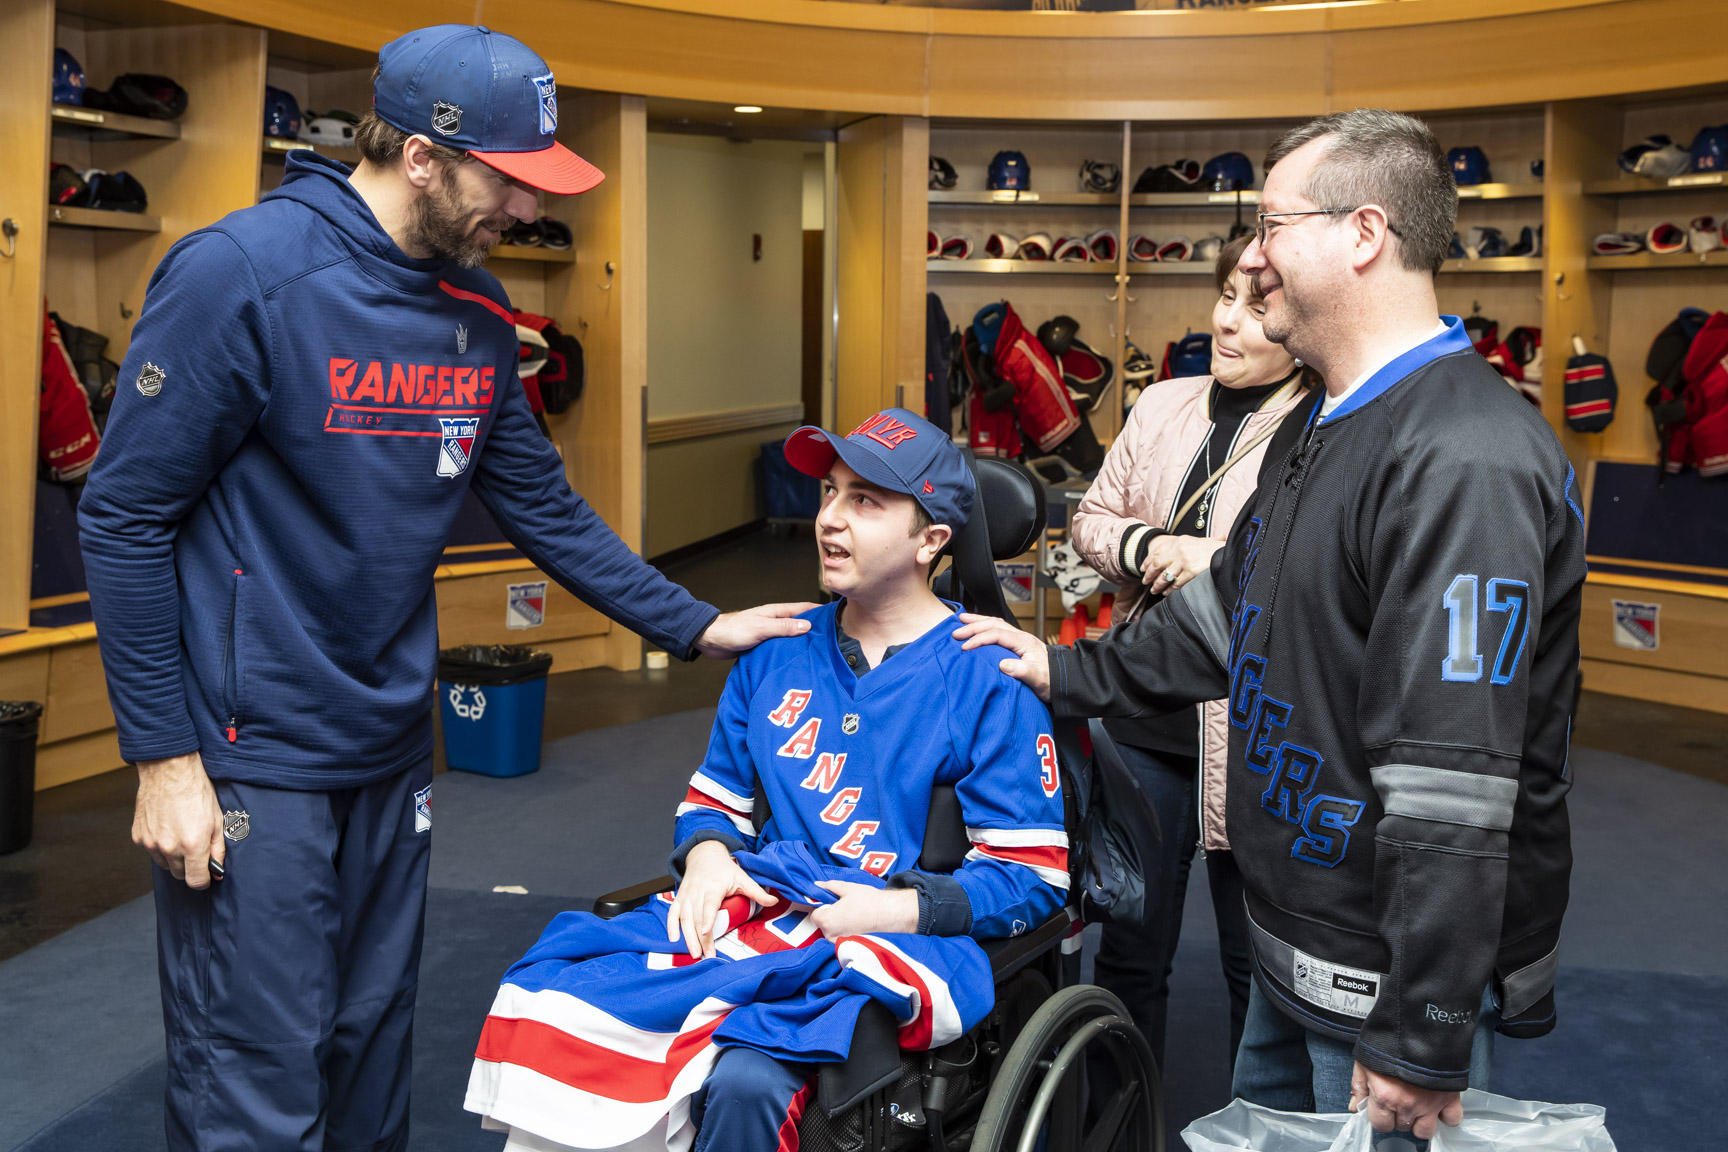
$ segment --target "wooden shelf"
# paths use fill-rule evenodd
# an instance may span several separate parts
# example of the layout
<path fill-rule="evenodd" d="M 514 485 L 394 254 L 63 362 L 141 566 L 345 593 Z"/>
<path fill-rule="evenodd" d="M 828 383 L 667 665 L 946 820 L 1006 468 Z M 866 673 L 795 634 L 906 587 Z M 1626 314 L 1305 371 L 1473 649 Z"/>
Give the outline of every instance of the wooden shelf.
<path fill-rule="evenodd" d="M 1591 256 L 1586 260 L 1587 269 L 1608 271 L 1705 268 L 1710 267 L 1728 267 L 1728 250 L 1718 249 L 1704 253 L 1685 252 L 1661 254 L 1643 252 L 1620 256 Z"/>
<path fill-rule="evenodd" d="M 1015 259 L 985 259 L 959 260 L 927 259 L 928 274 L 1021 274 L 1114 276 L 1116 269 L 1115 262 L 1077 262 L 1035 261 Z"/>
<path fill-rule="evenodd" d="M 1165 208 L 1210 207 L 1233 208 L 1239 203 L 1243 205 L 1259 205 L 1261 194 L 1256 190 L 1228 191 L 1206 191 L 1193 192 L 1129 194 L 1130 207 Z"/>
<path fill-rule="evenodd" d="M 1460 200 L 1539 199 L 1543 197 L 1545 186 L 1541 181 L 1521 184 L 1494 183 L 1460 186 L 1456 189 Z"/>
<path fill-rule="evenodd" d="M 263 137 L 262 142 L 262 154 L 267 157 L 283 157 L 295 151 L 311 151 L 346 164 L 353 165 L 359 163 L 360 155 L 357 149 L 310 143 L 303 141 L 274 137 Z"/>
<path fill-rule="evenodd" d="M 50 107 L 51 124 L 56 128 L 82 130 L 106 135 L 174 139 L 181 138 L 181 127 L 178 122 L 152 119 L 74 105 L 55 104 Z"/>
<path fill-rule="evenodd" d="M 930 205 L 949 205 L 953 204 L 1016 207 L 1060 206 L 1065 207 L 1119 207 L 1121 197 L 1117 194 L 1079 193 L 1042 193 L 1030 190 L 1024 193 L 1010 191 L 998 192 L 985 190 L 943 191 L 929 191 L 928 197 Z"/>
<path fill-rule="evenodd" d="M 522 246 L 507 244 L 501 244 L 491 247 L 489 254 L 491 258 L 498 258 L 559 263 L 573 263 L 575 259 L 574 249 L 550 249 L 542 247 Z"/>
<path fill-rule="evenodd" d="M 1543 271 L 1544 257 L 1538 256 L 1468 259 L 1448 259 L 1442 263 L 1441 272 L 1478 274 L 1485 273 L 1530 273 Z"/>
<path fill-rule="evenodd" d="M 1128 262 L 1129 277 L 1148 276 L 1197 275 L 1210 276 L 1214 274 L 1215 264 L 1214 260 L 1195 261 L 1186 261 Z"/>
<path fill-rule="evenodd" d="M 160 232 L 162 227 L 160 217 L 148 214 L 49 205 L 49 223 L 53 225 L 150 233 Z"/>
<path fill-rule="evenodd" d="M 1584 185 L 1584 194 L 1610 196 L 1681 193 L 1715 189 L 1728 185 L 1728 172 L 1682 174 L 1662 182 L 1634 176 L 1625 176 L 1612 180 L 1589 182 Z"/>

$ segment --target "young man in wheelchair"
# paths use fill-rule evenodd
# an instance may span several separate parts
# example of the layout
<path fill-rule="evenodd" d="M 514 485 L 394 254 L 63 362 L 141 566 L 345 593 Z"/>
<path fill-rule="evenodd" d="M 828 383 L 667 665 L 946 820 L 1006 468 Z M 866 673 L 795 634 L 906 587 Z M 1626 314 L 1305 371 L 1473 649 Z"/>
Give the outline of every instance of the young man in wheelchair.
<path fill-rule="evenodd" d="M 974 940 L 1020 935 L 1061 909 L 1069 882 L 1059 769 L 1047 711 L 1026 688 L 996 672 L 1002 652 L 964 651 L 952 638 L 957 610 L 930 591 L 930 568 L 970 514 L 976 484 L 964 456 L 941 431 L 905 409 L 888 409 L 843 438 L 807 426 L 786 441 L 787 461 L 823 482 L 817 531 L 823 586 L 840 599 L 810 613 L 808 634 L 766 644 L 741 658 L 728 679 L 705 757 L 677 814 L 673 871 L 682 877 L 675 892 L 608 923 L 586 914 L 563 914 L 505 978 L 478 1051 L 467 1107 L 526 1136 L 507 1147 L 611 1147 L 630 1142 L 731 1152 L 770 1152 L 797 1128 L 818 1063 L 843 1058 L 864 995 L 886 1003 L 899 1019 L 902 1048 L 931 1048 L 961 1035 L 991 1008 L 991 972 Z M 952 785 L 972 847 L 952 875 L 917 870 L 933 792 Z"/>

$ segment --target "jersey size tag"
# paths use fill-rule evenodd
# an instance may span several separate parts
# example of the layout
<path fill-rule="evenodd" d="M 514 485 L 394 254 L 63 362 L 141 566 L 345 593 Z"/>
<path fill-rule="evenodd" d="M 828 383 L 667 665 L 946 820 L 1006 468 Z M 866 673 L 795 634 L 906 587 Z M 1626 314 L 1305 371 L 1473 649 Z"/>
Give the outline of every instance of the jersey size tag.
<path fill-rule="evenodd" d="M 1367 1017 L 1377 998 L 1381 974 L 1335 964 L 1293 949 L 1291 988 L 1303 999 L 1330 1011 L 1360 1019 Z"/>

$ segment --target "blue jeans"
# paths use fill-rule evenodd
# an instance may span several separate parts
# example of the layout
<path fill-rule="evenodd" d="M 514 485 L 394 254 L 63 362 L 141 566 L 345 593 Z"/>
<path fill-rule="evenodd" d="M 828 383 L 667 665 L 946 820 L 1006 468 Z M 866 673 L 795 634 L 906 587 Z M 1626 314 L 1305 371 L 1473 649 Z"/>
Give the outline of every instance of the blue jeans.
<path fill-rule="evenodd" d="M 1161 1069 L 1165 1064 L 1165 1038 L 1169 980 L 1180 935 L 1189 875 L 1200 837 L 1198 811 L 1198 770 L 1197 759 L 1118 744 L 1124 761 L 1145 789 L 1157 813 L 1162 833 L 1159 886 L 1147 893 L 1145 924 L 1134 926 L 1105 924 L 1095 962 L 1095 983 L 1118 996 L 1149 1043 Z M 1219 939 L 1220 960 L 1230 999 L 1229 1050 L 1233 1060 L 1242 1034 L 1252 980 L 1243 884 L 1232 853 L 1212 850 L 1204 854 Z"/>
<path fill-rule="evenodd" d="M 1348 1112 L 1354 1066 L 1353 1045 L 1310 1030 L 1275 1007 L 1255 982 L 1251 993 L 1246 1022 L 1234 1070 L 1231 1095 L 1268 1108 L 1296 1112 L 1341 1113 Z M 1491 1068 L 1494 1029 L 1499 1021 L 1499 1003 L 1491 988 L 1486 990 L 1473 1042 L 1468 1080 L 1471 1087 L 1487 1090 Z"/>

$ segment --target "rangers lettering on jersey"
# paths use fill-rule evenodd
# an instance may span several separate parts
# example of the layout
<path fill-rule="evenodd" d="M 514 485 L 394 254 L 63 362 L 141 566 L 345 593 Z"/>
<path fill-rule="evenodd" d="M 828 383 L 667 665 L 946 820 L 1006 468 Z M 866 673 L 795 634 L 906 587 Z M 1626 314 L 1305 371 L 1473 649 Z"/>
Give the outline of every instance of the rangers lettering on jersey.
<path fill-rule="evenodd" d="M 779 706 L 768 715 L 769 722 L 781 727 L 791 728 L 795 726 L 799 716 L 808 704 L 812 694 L 810 690 L 802 689 L 790 689 L 785 694 Z"/>
<path fill-rule="evenodd" d="M 778 749 L 777 755 L 805 759 L 809 758 L 814 753 L 817 736 L 822 720 L 818 717 L 809 720 Z"/>
<path fill-rule="evenodd" d="M 847 753 L 822 753 L 809 774 L 801 783 L 800 787 L 816 790 L 824 794 L 830 793 L 837 783 L 846 761 Z"/>
<path fill-rule="evenodd" d="M 1303 830 L 1291 848 L 1293 858 L 1330 868 L 1343 860 L 1351 839 L 1350 830 L 1362 816 L 1362 803 L 1316 792 L 1324 757 L 1313 750 L 1277 738 L 1277 731 L 1288 726 L 1294 711 L 1293 706 L 1264 693 L 1265 657 L 1247 650 L 1249 638 L 1262 614 L 1262 607 L 1240 601 L 1233 617 L 1228 661 L 1230 673 L 1229 720 L 1233 727 L 1247 732 L 1243 756 L 1247 768 L 1270 779 L 1261 799 L 1262 810 Z M 1249 524 L 1240 585 L 1246 590 L 1258 557 L 1261 522 L 1256 516 Z"/>
<path fill-rule="evenodd" d="M 881 822 L 873 820 L 861 820 L 853 822 L 845 835 L 828 849 L 836 855 L 857 859 L 862 855 L 864 838 L 877 831 Z"/>
<path fill-rule="evenodd" d="M 857 806 L 862 794 L 862 789 L 854 786 L 842 789 L 822 812 L 820 818 L 827 823 L 838 825 L 846 820 Z"/>

